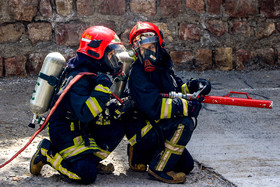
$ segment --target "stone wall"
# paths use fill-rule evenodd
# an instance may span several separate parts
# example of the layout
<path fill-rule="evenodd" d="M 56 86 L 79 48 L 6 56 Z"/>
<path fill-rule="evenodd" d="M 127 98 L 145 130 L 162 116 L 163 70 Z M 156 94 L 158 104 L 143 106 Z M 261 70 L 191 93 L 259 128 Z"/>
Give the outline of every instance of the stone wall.
<path fill-rule="evenodd" d="M 170 53 L 175 63 L 175 69 L 204 71 L 213 69 L 226 71 L 231 70 L 246 70 L 266 68 L 279 68 L 280 42 L 280 0 L 1 0 L 0 7 L 0 77 L 9 76 L 23 76 L 34 75 L 38 73 L 45 57 L 49 52 L 56 51 L 62 53 L 67 60 L 74 55 L 79 43 L 80 36 L 86 28 L 95 25 L 103 25 L 115 30 L 125 44 L 129 48 L 128 38 L 130 30 L 139 20 L 153 22 L 164 32 L 166 48 Z"/>

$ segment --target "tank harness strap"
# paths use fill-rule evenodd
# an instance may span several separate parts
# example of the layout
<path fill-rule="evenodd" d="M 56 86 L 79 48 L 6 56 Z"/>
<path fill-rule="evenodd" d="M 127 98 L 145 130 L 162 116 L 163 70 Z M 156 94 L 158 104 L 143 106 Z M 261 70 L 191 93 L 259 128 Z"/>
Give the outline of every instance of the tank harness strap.
<path fill-rule="evenodd" d="M 49 75 L 43 74 L 45 73 L 40 72 L 39 75 L 39 77 L 45 80 L 52 86 L 56 86 L 58 82 L 58 80 L 55 76 Z"/>

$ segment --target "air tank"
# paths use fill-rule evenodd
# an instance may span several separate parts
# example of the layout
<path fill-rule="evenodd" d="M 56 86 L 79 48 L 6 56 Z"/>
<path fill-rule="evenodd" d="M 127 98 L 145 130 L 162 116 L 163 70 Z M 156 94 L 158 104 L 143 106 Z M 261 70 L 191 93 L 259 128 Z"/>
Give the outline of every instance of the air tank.
<path fill-rule="evenodd" d="M 30 100 L 30 108 L 33 114 L 35 115 L 39 115 L 43 114 L 48 111 L 49 107 L 54 91 L 55 87 L 50 85 L 47 80 L 42 79 L 40 76 L 38 78 Z M 39 75 L 44 74 L 49 76 L 53 76 L 57 78 L 59 77 L 63 70 L 66 64 L 66 61 L 64 57 L 58 52 L 53 52 L 48 54 L 45 58 Z"/>
<path fill-rule="evenodd" d="M 128 76 L 129 71 L 132 63 L 135 59 L 135 55 L 134 55 L 133 51 L 130 51 L 126 52 L 127 51 L 117 54 L 118 57 L 123 64 L 122 71 L 122 73 L 125 77 Z M 110 89 L 113 93 L 119 97 L 121 97 L 122 94 L 125 88 L 126 83 L 126 79 L 124 80 L 122 80 L 114 79 L 113 83 Z"/>

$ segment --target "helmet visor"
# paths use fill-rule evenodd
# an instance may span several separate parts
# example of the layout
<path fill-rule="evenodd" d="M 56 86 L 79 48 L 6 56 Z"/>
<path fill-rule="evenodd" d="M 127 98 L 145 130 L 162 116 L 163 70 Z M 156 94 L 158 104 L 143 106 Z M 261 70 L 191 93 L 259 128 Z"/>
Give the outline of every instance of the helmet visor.
<path fill-rule="evenodd" d="M 156 66 L 158 61 L 158 59 L 159 43 L 158 36 L 146 37 L 144 36 L 140 38 L 139 39 L 137 42 L 135 42 L 134 48 L 137 53 L 140 60 L 140 62 L 144 64 L 145 61 L 149 61 L 152 64 Z"/>
<path fill-rule="evenodd" d="M 111 74 L 113 75 L 117 73 L 121 70 L 122 63 L 119 57 L 118 57 L 120 53 L 122 53 L 126 51 L 126 49 L 123 45 L 119 44 L 110 44 L 108 47 L 109 49 L 107 53 L 104 55 L 106 55 L 105 60 L 107 65 L 110 69 Z"/>
<path fill-rule="evenodd" d="M 148 37 L 144 35 L 141 35 L 139 39 L 138 37 L 138 41 L 137 38 L 134 43 L 134 46 L 132 46 L 136 49 L 137 49 L 143 45 L 147 44 L 148 43 L 155 43 L 159 42 L 158 36 L 152 36 Z"/>

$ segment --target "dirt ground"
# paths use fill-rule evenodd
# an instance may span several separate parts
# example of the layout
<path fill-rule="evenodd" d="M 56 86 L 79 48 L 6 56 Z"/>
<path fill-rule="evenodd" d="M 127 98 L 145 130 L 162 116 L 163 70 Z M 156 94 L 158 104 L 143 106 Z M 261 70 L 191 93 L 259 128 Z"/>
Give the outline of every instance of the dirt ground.
<path fill-rule="evenodd" d="M 28 142 L 29 139 L 37 129 L 33 129 L 28 126 L 32 119 L 32 114 L 29 108 L 29 100 L 36 81 L 36 77 L 30 77 L 28 78 L 4 78 L 0 79 L 0 162 L 1 164 L 9 159 Z M 55 170 L 48 166 L 44 166 L 41 176 L 32 176 L 29 172 L 29 165 L 30 159 L 35 151 L 36 147 L 40 140 L 48 136 L 47 130 L 43 130 L 35 139 L 28 148 L 9 164 L 2 168 L 0 168 L 0 186 L 78 186 L 77 184 L 69 183 L 62 178 Z M 113 163 L 115 167 L 115 172 L 110 175 L 98 175 L 96 182 L 89 186 L 138 186 L 147 185 L 156 186 L 167 185 L 157 181 L 151 180 L 146 173 L 139 173 L 131 171 L 128 166 L 126 152 L 126 146 L 127 142 L 125 138 L 116 149 L 103 163 Z M 235 186 L 234 184 L 227 180 L 221 175 L 217 173 L 211 168 L 206 167 L 198 161 L 196 161 L 195 168 L 187 177 L 186 183 L 180 186 Z"/>

